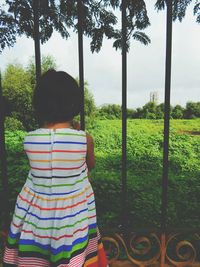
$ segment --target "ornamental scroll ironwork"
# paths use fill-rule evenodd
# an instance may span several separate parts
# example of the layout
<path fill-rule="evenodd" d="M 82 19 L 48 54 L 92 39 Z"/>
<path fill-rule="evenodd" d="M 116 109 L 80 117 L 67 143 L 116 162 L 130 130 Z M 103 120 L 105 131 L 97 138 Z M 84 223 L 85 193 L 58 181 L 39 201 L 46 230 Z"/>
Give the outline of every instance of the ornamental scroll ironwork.
<path fill-rule="evenodd" d="M 176 233 L 166 234 L 150 233 L 140 234 L 132 232 L 125 237 L 123 234 L 117 233 L 102 237 L 103 241 L 106 252 L 109 262 L 109 266 L 116 267 L 118 261 L 128 260 L 132 266 L 144 267 L 148 266 L 149 267 L 187 267 L 200 266 L 200 235 L 195 233 L 189 234 Z"/>

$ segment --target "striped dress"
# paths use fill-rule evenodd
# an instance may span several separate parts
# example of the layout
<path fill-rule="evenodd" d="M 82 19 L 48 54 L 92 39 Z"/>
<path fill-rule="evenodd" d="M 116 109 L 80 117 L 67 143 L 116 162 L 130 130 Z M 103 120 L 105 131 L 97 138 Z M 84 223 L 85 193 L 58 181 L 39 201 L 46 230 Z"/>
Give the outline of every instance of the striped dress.
<path fill-rule="evenodd" d="M 64 267 L 103 267 L 107 266 L 106 258 L 96 222 L 96 213 L 94 195 L 92 188 L 88 179 L 88 171 L 86 163 L 87 141 L 85 132 L 67 128 L 54 129 L 40 128 L 27 134 L 24 140 L 24 148 L 29 160 L 30 168 L 26 182 L 18 196 L 5 250 L 4 257 L 4 266 L 13 266 L 25 267 L 29 266 L 40 267 L 51 267 L 55 266 Z"/>

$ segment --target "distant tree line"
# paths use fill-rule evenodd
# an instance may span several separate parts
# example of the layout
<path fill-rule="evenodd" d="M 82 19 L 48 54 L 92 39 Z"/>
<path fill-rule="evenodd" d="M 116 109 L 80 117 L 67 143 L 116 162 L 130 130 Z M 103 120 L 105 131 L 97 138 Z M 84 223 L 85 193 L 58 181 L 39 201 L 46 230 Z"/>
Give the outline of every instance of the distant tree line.
<path fill-rule="evenodd" d="M 38 127 L 37 123 L 35 119 L 34 112 L 32 105 L 32 96 L 35 85 L 35 70 L 34 61 L 33 57 L 25 67 L 18 63 L 12 64 L 8 64 L 2 76 L 3 95 L 6 103 L 6 114 L 7 114 L 5 122 L 6 129 L 14 130 L 19 129 L 28 131 Z M 100 107 L 96 106 L 94 98 L 88 88 L 89 84 L 85 81 L 85 111 L 86 121 L 91 122 L 94 118 L 103 119 L 121 119 L 122 112 L 121 110 L 121 106 L 116 104 L 107 104 Z M 158 104 L 155 102 L 148 102 L 143 107 L 139 107 L 135 109 L 127 109 L 127 118 L 132 119 L 140 118 L 151 119 L 160 119 L 164 118 L 164 103 Z M 185 119 L 200 118 L 200 102 L 188 102 L 185 108 L 179 105 L 172 107 L 170 107 L 170 117 L 174 119 Z M 46 71 L 50 68 L 56 68 L 56 61 L 50 56 L 44 56 L 42 59 L 42 72 Z"/>
<path fill-rule="evenodd" d="M 132 119 L 140 118 L 149 119 L 163 119 L 164 117 L 164 103 L 158 104 L 154 103 L 156 102 L 151 102 L 146 103 L 143 107 L 139 107 L 135 109 L 132 109 L 128 108 L 127 111 L 127 118 Z M 186 107 L 182 107 L 181 105 L 170 106 L 170 118 L 175 119 L 187 119 L 200 118 L 200 102 L 195 102 L 189 101 L 186 103 Z M 97 114 L 100 118 L 111 119 L 120 119 L 122 114 L 121 107 L 120 105 L 114 104 L 107 104 L 97 109 Z"/>

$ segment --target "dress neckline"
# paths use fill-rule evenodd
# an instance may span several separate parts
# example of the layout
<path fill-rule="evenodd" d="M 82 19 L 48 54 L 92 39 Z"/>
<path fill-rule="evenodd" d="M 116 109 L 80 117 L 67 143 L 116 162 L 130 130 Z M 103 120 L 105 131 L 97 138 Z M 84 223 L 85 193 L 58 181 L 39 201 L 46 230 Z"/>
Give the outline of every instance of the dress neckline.
<path fill-rule="evenodd" d="M 47 128 L 44 127 L 42 128 L 38 128 L 41 129 L 47 129 L 51 130 L 64 129 L 75 129 L 71 127 L 65 127 L 53 128 L 49 128 L 45 127 Z"/>
<path fill-rule="evenodd" d="M 47 130 L 51 131 L 62 130 L 76 130 L 74 128 L 70 127 L 54 128 L 47 128 L 43 127 L 45 128 L 39 128 L 36 130 Z"/>

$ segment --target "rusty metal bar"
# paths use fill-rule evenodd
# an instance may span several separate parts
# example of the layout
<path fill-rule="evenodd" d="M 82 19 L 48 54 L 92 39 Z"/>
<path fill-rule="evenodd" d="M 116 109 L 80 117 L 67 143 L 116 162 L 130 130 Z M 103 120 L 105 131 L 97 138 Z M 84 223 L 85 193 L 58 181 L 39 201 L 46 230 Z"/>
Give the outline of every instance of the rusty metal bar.
<path fill-rule="evenodd" d="M 40 40 L 39 23 L 39 1 L 37 0 L 33 0 L 33 5 L 34 23 L 34 36 L 35 54 L 35 59 L 36 77 L 36 81 L 37 83 L 41 75 L 41 61 L 40 44 Z"/>
<path fill-rule="evenodd" d="M 78 0 L 77 2 L 78 12 L 78 42 L 79 60 L 79 85 L 81 89 L 81 111 L 80 115 L 81 119 L 81 129 L 84 130 L 85 130 L 85 124 L 84 105 L 84 67 L 83 48 L 83 4 L 82 0 Z"/>
<path fill-rule="evenodd" d="M 127 220 L 127 204 L 126 206 L 127 200 L 127 139 L 127 87 L 127 50 L 126 46 L 127 42 L 126 15 L 127 0 L 122 0 L 122 224 L 124 228 L 126 228 Z"/>
<path fill-rule="evenodd" d="M 8 185 L 7 166 L 6 154 L 5 139 L 5 131 L 4 127 L 5 113 L 6 115 L 5 108 L 5 103 L 2 94 L 2 88 L 1 75 L 1 71 L 0 73 L 0 164 L 2 180 L 2 190 L 3 188 L 2 195 L 2 201 L 1 201 L 3 216 L 3 228 L 6 229 L 8 228 L 9 224 L 9 212 Z"/>
<path fill-rule="evenodd" d="M 168 0 L 167 2 L 166 0 L 167 6 L 167 21 L 166 42 L 166 57 L 165 78 L 165 88 L 164 121 L 164 140 L 163 161 L 163 166 L 162 187 L 162 197 L 161 218 L 161 227 L 162 233 L 166 233 L 167 223 L 167 216 L 168 194 L 168 182 L 169 162 L 168 158 L 169 152 L 169 132 L 170 110 L 170 100 L 171 78 L 171 64 L 172 42 L 172 0 Z"/>

